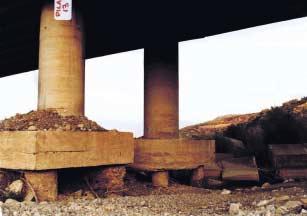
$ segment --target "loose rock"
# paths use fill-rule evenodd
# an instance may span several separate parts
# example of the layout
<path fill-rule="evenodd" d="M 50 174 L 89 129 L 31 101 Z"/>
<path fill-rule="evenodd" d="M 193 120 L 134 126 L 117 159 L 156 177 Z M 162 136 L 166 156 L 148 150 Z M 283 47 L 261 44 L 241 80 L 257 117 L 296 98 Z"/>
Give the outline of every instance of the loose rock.
<path fill-rule="evenodd" d="M 231 203 L 229 209 L 229 214 L 231 215 L 235 215 L 239 214 L 241 205 L 240 203 Z"/>
<path fill-rule="evenodd" d="M 307 209 L 307 198 L 302 198 L 301 201 L 303 205 L 304 208 Z"/>
<path fill-rule="evenodd" d="M 250 189 L 253 191 L 255 191 L 259 189 L 259 187 L 255 186 L 254 186 Z"/>
<path fill-rule="evenodd" d="M 6 188 L 7 193 L 8 191 L 9 196 L 16 199 L 21 198 L 24 196 L 25 190 L 24 186 L 24 182 L 20 180 L 17 180 L 13 182 Z"/>
<path fill-rule="evenodd" d="M 205 182 L 205 187 L 214 189 L 221 188 L 224 184 L 224 182 L 216 179 L 214 179 L 208 178 L 210 179 L 206 179 Z"/>
<path fill-rule="evenodd" d="M 276 199 L 274 198 L 273 198 L 269 200 L 261 200 L 261 201 L 257 203 L 258 208 L 259 207 L 267 205 L 271 203 Z"/>
<path fill-rule="evenodd" d="M 83 191 L 81 190 L 79 190 L 73 193 L 72 194 L 73 197 L 77 198 L 81 198 L 83 193 Z"/>
<path fill-rule="evenodd" d="M 295 182 L 295 180 L 290 178 L 290 179 L 283 180 L 285 181 L 282 183 L 286 183 Z"/>
<path fill-rule="evenodd" d="M 146 202 L 145 201 L 141 201 L 140 204 L 141 206 L 145 206 L 146 204 Z"/>
<path fill-rule="evenodd" d="M 5 204 L 10 205 L 18 205 L 21 203 L 14 199 L 10 199 L 10 198 L 6 200 L 5 203 Z"/>
<path fill-rule="evenodd" d="M 36 126 L 32 125 L 29 127 L 28 126 L 28 130 L 31 131 L 36 131 L 37 130 Z"/>
<path fill-rule="evenodd" d="M 299 201 L 289 201 L 284 205 L 289 211 L 290 212 L 299 212 L 302 208 L 302 203 Z"/>
<path fill-rule="evenodd" d="M 282 215 L 288 212 L 288 209 L 284 206 L 280 206 L 279 209 L 278 207 L 276 211 L 277 215 Z"/>
<path fill-rule="evenodd" d="M 231 194 L 231 191 L 226 189 L 223 189 L 221 193 L 223 195 L 227 195 Z"/>
<path fill-rule="evenodd" d="M 276 197 L 276 201 L 280 202 L 289 200 L 291 198 L 287 195 L 283 195 L 285 196 Z"/>
<path fill-rule="evenodd" d="M 267 189 L 271 187 L 271 185 L 267 182 L 265 183 L 260 187 L 263 189 Z"/>
<path fill-rule="evenodd" d="M 54 110 L 41 110 L 37 111 L 32 111 L 28 113 L 24 114 L 17 114 L 10 118 L 4 120 L 0 122 L 0 131 L 34 131 L 38 130 L 49 131 L 55 131 L 59 130 L 74 131 L 78 130 L 81 131 L 105 131 L 105 129 L 100 126 L 95 122 L 88 119 L 84 116 L 63 116 L 58 113 Z"/>
<path fill-rule="evenodd" d="M 303 209 L 302 209 L 300 213 L 300 214 L 307 215 L 307 210 Z"/>

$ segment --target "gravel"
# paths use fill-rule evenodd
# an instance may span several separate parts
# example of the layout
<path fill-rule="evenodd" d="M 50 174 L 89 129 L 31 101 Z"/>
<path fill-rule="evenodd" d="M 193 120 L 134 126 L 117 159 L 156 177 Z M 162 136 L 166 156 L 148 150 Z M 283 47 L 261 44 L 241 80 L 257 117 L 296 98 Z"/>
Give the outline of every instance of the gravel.
<path fill-rule="evenodd" d="M 67 197 L 59 199 L 60 201 L 51 203 L 43 202 L 39 204 L 32 202 L 28 202 L 18 203 L 11 201 L 7 203 L 0 203 L 4 215 L 58 215 L 56 216 L 76 215 L 164 215 L 229 215 L 231 205 L 236 205 L 240 208 L 234 209 L 239 213 L 236 215 L 248 215 L 252 216 L 261 215 L 278 215 L 277 212 L 282 212 L 286 215 L 295 215 L 297 214 L 304 215 L 305 210 L 300 206 L 295 205 L 302 198 L 307 197 L 306 188 L 305 186 L 286 188 L 281 187 L 272 191 L 254 191 L 249 188 L 232 190 L 232 193 L 227 195 L 221 195 L 221 190 L 211 190 L 199 188 L 194 188 L 173 183 L 168 189 L 157 189 L 146 186 L 151 195 L 142 196 L 134 194 L 136 196 L 119 196 L 95 199 L 82 196 L 78 198 Z M 274 201 L 265 206 L 258 207 L 257 204 L 262 200 L 268 200 L 273 199 Z M 277 197 L 288 195 L 291 200 L 291 207 L 288 201 L 278 201 Z"/>
<path fill-rule="evenodd" d="M 88 119 L 84 116 L 63 116 L 53 110 L 40 110 L 38 111 L 32 111 L 28 113 L 24 114 L 17 114 L 10 118 L 0 121 L 0 131 L 33 131 L 42 130 L 47 131 L 45 130 L 62 131 L 105 131 L 105 129 L 97 124 L 97 123 Z"/>

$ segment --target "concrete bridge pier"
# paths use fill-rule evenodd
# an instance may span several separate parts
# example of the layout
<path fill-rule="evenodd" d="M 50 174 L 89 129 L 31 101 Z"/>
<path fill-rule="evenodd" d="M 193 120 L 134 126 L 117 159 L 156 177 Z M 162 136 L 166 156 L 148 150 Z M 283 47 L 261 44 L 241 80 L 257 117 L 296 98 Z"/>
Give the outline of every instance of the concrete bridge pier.
<path fill-rule="evenodd" d="M 58 21 L 54 19 L 54 10 L 52 1 L 46 1 L 42 8 L 40 28 L 39 64 L 38 105 L 38 110 L 49 109 L 53 109 L 63 115 L 84 115 L 84 69 L 83 28 L 81 15 L 77 12 L 74 6 L 71 21 Z M 56 199 L 57 195 L 57 171 L 53 170 L 49 171 L 32 171 L 25 172 L 25 176 L 36 192 L 38 199 L 50 201 Z"/>
<path fill-rule="evenodd" d="M 179 100 L 178 93 L 179 88 L 178 77 L 178 42 L 159 47 L 149 47 L 144 49 L 144 126 L 144 139 L 179 139 L 179 121 L 178 104 Z M 168 171 L 161 171 L 152 173 L 152 182 L 154 186 L 168 187 Z"/>
<path fill-rule="evenodd" d="M 83 26 L 82 19 L 79 13 L 76 13 L 76 6 L 74 5 L 71 21 L 58 21 L 54 19 L 54 11 L 53 4 L 45 4 L 42 9 L 40 29 L 39 65 L 39 80 L 38 103 L 38 109 L 54 109 L 63 115 L 84 115 L 84 74 L 85 68 L 84 64 L 83 33 Z"/>

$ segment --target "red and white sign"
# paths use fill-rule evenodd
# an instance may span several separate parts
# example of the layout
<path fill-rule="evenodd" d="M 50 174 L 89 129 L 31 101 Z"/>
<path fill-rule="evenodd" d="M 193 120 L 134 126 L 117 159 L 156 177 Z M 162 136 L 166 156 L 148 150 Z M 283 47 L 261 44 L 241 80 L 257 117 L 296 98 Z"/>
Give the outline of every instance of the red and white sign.
<path fill-rule="evenodd" d="M 57 20 L 71 20 L 72 18 L 72 0 L 54 0 L 54 18 Z"/>

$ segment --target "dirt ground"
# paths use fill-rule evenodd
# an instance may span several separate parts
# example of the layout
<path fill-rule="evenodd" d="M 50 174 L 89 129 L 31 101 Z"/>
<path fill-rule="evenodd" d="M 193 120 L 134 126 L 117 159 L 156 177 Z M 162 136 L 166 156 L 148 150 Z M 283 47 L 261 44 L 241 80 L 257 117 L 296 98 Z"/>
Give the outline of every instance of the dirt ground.
<path fill-rule="evenodd" d="M 59 197 L 59 201 L 51 203 L 45 202 L 40 203 L 30 202 L 19 202 L 12 200 L 8 200 L 4 203 L 0 203 L 1 209 L 3 215 L 73 215 L 251 215 L 262 215 L 266 216 L 273 215 L 307 215 L 305 209 L 307 206 L 307 182 L 288 182 L 272 185 L 267 185 L 263 188 L 256 186 L 237 187 L 225 189 L 211 189 L 197 188 L 184 185 L 172 181 L 169 188 L 153 188 L 147 179 L 138 179 L 128 175 L 124 189 L 120 191 L 106 191 L 104 196 L 97 198 L 97 194 L 93 193 L 85 184 L 80 188 L 80 182 L 75 184 L 67 185 L 62 189 Z"/>

